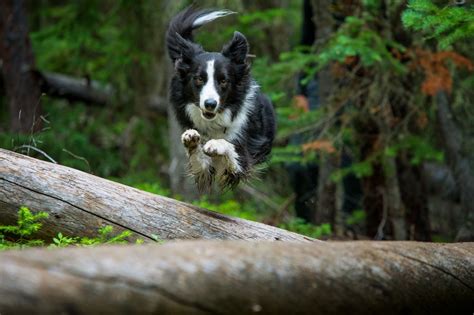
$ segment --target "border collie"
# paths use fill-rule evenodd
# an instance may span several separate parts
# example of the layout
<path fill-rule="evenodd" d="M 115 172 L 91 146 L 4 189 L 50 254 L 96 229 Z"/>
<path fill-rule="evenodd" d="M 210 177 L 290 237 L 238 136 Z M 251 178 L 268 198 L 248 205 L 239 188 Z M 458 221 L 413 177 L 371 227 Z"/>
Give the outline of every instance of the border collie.
<path fill-rule="evenodd" d="M 248 59 L 249 45 L 243 33 L 235 32 L 232 39 L 223 48 L 221 52 L 207 52 L 199 45 L 193 41 L 193 30 L 214 20 L 235 13 L 227 10 L 198 10 L 189 6 L 171 20 L 166 36 L 168 52 L 175 69 L 170 88 L 170 99 L 178 121 L 185 132 L 180 137 L 189 157 L 189 171 L 194 177 L 199 190 L 210 190 L 213 182 L 216 179 L 221 188 L 234 187 L 242 180 L 249 177 L 257 164 L 264 162 L 270 153 L 275 133 L 275 116 L 272 104 L 260 91 L 259 87 L 250 74 L 250 64 Z"/>

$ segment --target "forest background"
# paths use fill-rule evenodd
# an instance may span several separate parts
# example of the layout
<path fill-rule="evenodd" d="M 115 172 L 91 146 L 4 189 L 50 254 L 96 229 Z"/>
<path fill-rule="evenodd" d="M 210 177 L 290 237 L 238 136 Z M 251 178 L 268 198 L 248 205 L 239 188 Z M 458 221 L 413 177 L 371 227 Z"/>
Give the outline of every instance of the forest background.
<path fill-rule="evenodd" d="M 197 32 L 196 40 L 207 50 L 219 51 L 236 29 L 246 35 L 250 43 L 254 76 L 274 103 L 278 118 L 278 133 L 271 159 L 258 177 L 233 191 L 200 195 L 185 174 L 185 158 L 179 138 L 180 132 L 167 102 L 168 84 L 173 69 L 166 54 L 164 36 L 169 19 L 191 2 L 160 0 L 103 0 L 64 1 L 43 0 L 10 6 L 8 1 L 0 3 L 0 57 L 3 76 L 0 81 L 0 147 L 82 170 L 154 193 L 192 202 L 206 208 L 283 227 L 309 236 L 337 239 L 384 239 L 438 241 L 474 240 L 474 72 L 473 60 L 474 10 L 471 1 L 375 1 L 307 1 L 273 0 L 197 1 L 200 7 L 226 8 L 239 13 L 206 26 Z M 319 107 L 310 110 L 300 104 L 298 86 L 307 86 L 316 81 Z M 311 46 L 301 46 L 303 17 L 308 4 L 313 18 L 315 39 Z M 87 82 L 89 94 L 73 97 L 53 88 L 60 84 Z M 18 50 L 31 53 L 12 54 L 11 37 L 24 34 Z M 18 21 L 16 30 L 7 29 L 4 18 L 13 12 Z M 29 85 L 17 78 L 25 74 L 30 77 Z"/>

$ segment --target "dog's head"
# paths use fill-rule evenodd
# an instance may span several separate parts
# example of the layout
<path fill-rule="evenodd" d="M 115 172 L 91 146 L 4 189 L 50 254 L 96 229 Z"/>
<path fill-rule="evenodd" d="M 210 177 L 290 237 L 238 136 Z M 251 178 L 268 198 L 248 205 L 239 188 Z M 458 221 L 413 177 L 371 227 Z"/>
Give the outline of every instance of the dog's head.
<path fill-rule="evenodd" d="M 173 82 L 178 84 L 179 94 L 182 98 L 178 103 L 185 104 L 188 111 L 188 104 L 192 104 L 192 116 L 199 115 L 205 120 L 214 120 L 223 112 L 223 118 L 228 117 L 229 112 L 235 114 L 243 101 L 250 85 L 249 63 L 247 61 L 249 46 L 245 36 L 238 32 L 234 33 L 232 40 L 224 46 L 221 52 L 207 52 L 199 45 L 193 41 L 193 31 L 198 28 L 216 19 L 236 13 L 228 10 L 196 10 L 192 5 L 176 15 L 171 21 L 166 36 L 169 55 L 173 62 L 176 72 Z"/>
<path fill-rule="evenodd" d="M 183 84 L 183 88 L 190 102 L 199 107 L 202 118 L 209 121 L 214 119 L 227 108 L 239 103 L 248 85 L 250 68 L 247 59 L 249 48 L 248 42 L 243 34 L 235 32 L 231 41 L 224 46 L 221 52 L 206 52 L 198 45 L 176 34 L 180 55 L 175 61 L 175 67 L 176 75 Z"/>

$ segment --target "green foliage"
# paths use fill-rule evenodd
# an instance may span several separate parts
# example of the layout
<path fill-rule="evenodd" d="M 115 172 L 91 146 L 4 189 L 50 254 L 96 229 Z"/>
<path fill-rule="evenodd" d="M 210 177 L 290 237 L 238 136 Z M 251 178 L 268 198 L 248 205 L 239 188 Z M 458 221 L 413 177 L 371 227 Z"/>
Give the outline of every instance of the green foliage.
<path fill-rule="evenodd" d="M 368 158 L 362 161 L 353 163 L 347 167 L 338 169 L 331 174 L 331 179 L 336 182 L 341 181 L 346 176 L 353 173 L 357 178 L 361 178 L 371 176 L 373 173 L 373 163 L 379 162 L 384 160 L 383 157 L 395 157 L 402 153 L 408 153 L 410 157 L 410 163 L 413 165 L 419 165 L 425 161 L 432 161 L 441 162 L 444 160 L 444 156 L 443 152 L 433 146 L 432 140 L 415 135 L 401 135 L 398 139 L 398 141 L 393 141 L 393 144 L 387 146 L 381 151 L 377 152 Z"/>
<path fill-rule="evenodd" d="M 354 210 L 346 219 L 346 224 L 349 226 L 354 225 L 361 224 L 365 221 L 366 217 L 366 213 L 364 210 L 360 209 L 358 210 Z"/>
<path fill-rule="evenodd" d="M 157 182 L 149 183 L 151 182 L 145 182 L 143 183 L 139 183 L 134 185 L 135 188 L 145 191 L 155 194 L 163 196 L 171 196 L 171 192 L 168 188 L 164 188 L 162 185 Z"/>
<path fill-rule="evenodd" d="M 299 218 L 294 218 L 288 222 L 280 225 L 281 228 L 314 238 L 319 238 L 323 236 L 328 236 L 332 234 L 331 224 L 325 223 L 318 226 L 308 223 L 306 223 L 303 219 Z"/>
<path fill-rule="evenodd" d="M 304 154 L 303 156 L 303 154 L 301 145 L 290 145 L 292 144 L 282 147 L 276 147 L 272 149 L 271 163 L 303 163 Z"/>
<path fill-rule="evenodd" d="M 405 72 L 404 66 L 393 56 L 391 50 L 396 49 L 403 52 L 406 49 L 400 44 L 386 38 L 381 34 L 373 30 L 369 25 L 376 17 L 366 16 L 363 18 L 353 16 L 349 16 L 333 37 L 318 55 L 317 59 L 319 67 L 314 68 L 314 74 L 331 61 L 337 61 L 343 64 L 348 57 L 359 57 L 362 65 L 366 67 L 378 66 L 386 70 L 391 70 L 400 73 Z"/>
<path fill-rule="evenodd" d="M 444 160 L 444 156 L 443 152 L 438 149 L 434 147 L 429 139 L 425 139 L 419 136 L 413 135 L 409 135 L 404 137 L 401 137 L 399 141 L 390 146 L 386 147 L 384 154 L 390 157 L 394 157 L 401 151 L 406 151 L 410 152 L 411 156 L 410 163 L 414 165 L 418 165 L 424 161 L 434 161 L 441 162 Z"/>
<path fill-rule="evenodd" d="M 467 4 L 463 7 L 451 6 L 446 6 L 441 8 L 436 5 L 430 0 L 410 0 L 408 6 L 408 10 L 405 10 L 402 16 L 402 20 L 405 27 L 416 31 L 420 31 L 425 34 L 427 39 L 436 39 L 440 48 L 445 49 L 451 45 L 459 41 L 474 37 L 474 6 Z"/>
<path fill-rule="evenodd" d="M 340 27 L 328 41 L 322 45 L 316 47 L 316 51 L 308 47 L 301 46 L 297 47 L 290 51 L 281 53 L 279 62 L 269 65 L 263 61 L 255 65 L 254 72 L 257 78 L 261 78 L 266 86 L 279 87 L 282 82 L 286 83 L 285 78 L 296 77 L 298 73 L 304 72 L 306 76 L 302 81 L 305 85 L 314 75 L 331 62 L 335 62 L 345 63 L 348 57 L 359 57 L 361 64 L 365 67 L 372 67 L 376 66 L 386 70 L 392 70 L 397 73 L 405 73 L 406 69 L 392 54 L 392 49 L 396 49 L 401 52 L 405 51 L 405 47 L 395 41 L 386 38 L 371 28 L 369 24 L 374 21 L 375 17 L 367 15 L 362 18 L 354 16 L 347 17 L 344 24 Z"/>
<path fill-rule="evenodd" d="M 350 174 L 354 174 L 357 178 L 361 178 L 373 175 L 373 166 L 374 158 L 370 158 L 360 162 L 356 162 L 345 168 L 338 169 L 331 174 L 331 180 L 338 182 L 342 180 L 346 176 Z"/>
<path fill-rule="evenodd" d="M 224 200 L 219 203 L 214 203 L 209 201 L 208 197 L 204 196 L 199 200 L 193 202 L 194 205 L 214 211 L 227 215 L 231 216 L 238 217 L 249 220 L 258 221 L 262 218 L 257 214 L 255 210 L 244 203 L 240 203 L 235 200 L 231 199 Z"/>
<path fill-rule="evenodd" d="M 4 226 L 0 225 L 0 250 L 11 249 L 18 249 L 35 246 L 42 246 L 46 243 L 40 239 L 34 239 L 35 234 L 41 229 L 42 225 L 39 221 L 48 217 L 48 213 L 40 212 L 34 214 L 26 207 L 21 207 L 18 212 L 18 217 L 17 224 Z M 93 238 L 85 237 L 68 236 L 64 235 L 60 232 L 53 238 L 49 247 L 53 248 L 60 247 L 64 247 L 73 245 L 80 246 L 93 246 L 103 244 L 124 244 L 129 242 L 129 238 L 132 236 L 132 232 L 126 230 L 118 234 L 113 234 L 113 226 L 105 226 L 98 229 L 98 236 Z M 135 243 L 140 244 L 144 241 L 139 239 Z"/>
<path fill-rule="evenodd" d="M 128 72 L 124 70 L 139 63 L 144 63 L 148 61 L 148 56 L 143 53 L 122 26 L 123 20 L 121 14 L 125 8 L 126 1 L 79 1 L 46 6 L 38 13 L 45 24 L 39 30 L 31 32 L 32 45 L 37 57 L 38 67 L 45 70 L 60 72 L 78 76 L 93 75 L 94 79 L 104 82 L 113 83 L 114 87 L 123 90 L 128 90 L 126 85 Z"/>
<path fill-rule="evenodd" d="M 94 246 L 104 244 L 124 244 L 129 243 L 128 237 L 132 236 L 132 232 L 127 230 L 120 233 L 116 235 L 113 234 L 113 226 L 105 226 L 98 229 L 98 236 L 93 238 L 85 237 L 71 237 L 65 236 L 59 232 L 55 238 L 53 238 L 53 242 L 49 247 L 66 247 L 71 245 L 86 246 Z"/>
<path fill-rule="evenodd" d="M 20 207 L 18 214 L 18 218 L 17 225 L 13 226 L 0 226 L 0 231 L 13 234 L 18 236 L 21 238 L 28 237 L 37 232 L 41 228 L 42 224 L 38 221 L 41 219 L 48 218 L 48 213 L 40 212 L 36 214 L 32 214 L 27 207 Z"/>
<path fill-rule="evenodd" d="M 0 250 L 10 248 L 20 248 L 43 245 L 43 240 L 33 240 L 29 238 L 35 233 L 38 232 L 42 225 L 39 221 L 49 216 L 46 212 L 41 212 L 34 214 L 26 207 L 19 207 L 17 224 L 15 225 L 0 226 Z M 9 238 L 6 237 L 9 235 L 13 236 Z"/>

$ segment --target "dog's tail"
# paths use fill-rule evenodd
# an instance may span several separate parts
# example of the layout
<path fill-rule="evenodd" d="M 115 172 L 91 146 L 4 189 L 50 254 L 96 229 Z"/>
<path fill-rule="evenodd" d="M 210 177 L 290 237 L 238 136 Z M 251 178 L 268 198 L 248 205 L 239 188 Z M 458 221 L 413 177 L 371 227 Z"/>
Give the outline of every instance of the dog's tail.
<path fill-rule="evenodd" d="M 198 28 L 218 18 L 236 13 L 235 12 L 227 10 L 196 10 L 193 6 L 189 6 L 184 10 L 177 14 L 171 21 L 166 35 L 166 39 L 169 55 L 173 62 L 182 57 L 184 51 L 182 50 L 191 49 L 195 52 L 203 51 L 201 47 L 193 42 L 193 30 Z"/>

